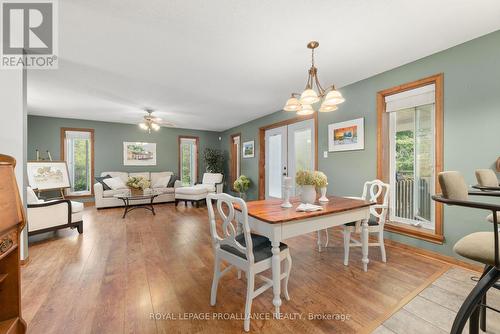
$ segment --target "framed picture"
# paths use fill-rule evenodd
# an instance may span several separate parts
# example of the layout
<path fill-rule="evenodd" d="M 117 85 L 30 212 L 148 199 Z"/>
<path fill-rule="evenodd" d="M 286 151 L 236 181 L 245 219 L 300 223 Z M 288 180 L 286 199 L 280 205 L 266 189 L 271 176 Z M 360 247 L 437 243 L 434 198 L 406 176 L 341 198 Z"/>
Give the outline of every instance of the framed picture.
<path fill-rule="evenodd" d="M 252 158 L 255 156 L 254 147 L 254 141 L 246 141 L 248 142 L 244 142 L 242 147 L 243 151 L 243 158 Z"/>
<path fill-rule="evenodd" d="M 154 166 L 157 164 L 156 157 L 156 143 L 134 142 L 123 142 L 123 164 L 127 166 Z"/>
<path fill-rule="evenodd" d="M 70 183 L 68 169 L 65 161 L 29 161 L 27 164 L 28 183 L 32 189 L 40 190 L 59 189 L 70 188 Z"/>
<path fill-rule="evenodd" d="M 364 150 L 364 118 L 359 118 L 357 119 L 337 123 L 329 124 L 328 129 L 328 148 L 329 152 L 357 150 Z"/>

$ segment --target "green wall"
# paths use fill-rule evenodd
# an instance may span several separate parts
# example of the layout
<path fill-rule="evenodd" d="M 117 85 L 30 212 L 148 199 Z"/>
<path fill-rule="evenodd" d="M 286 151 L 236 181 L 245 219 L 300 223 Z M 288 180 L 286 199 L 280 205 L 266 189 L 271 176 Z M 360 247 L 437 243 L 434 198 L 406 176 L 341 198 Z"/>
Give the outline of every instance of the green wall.
<path fill-rule="evenodd" d="M 470 185 L 475 183 L 474 170 L 480 168 L 492 168 L 496 159 L 500 154 L 500 30 L 493 33 L 361 81 L 344 87 L 340 90 L 346 99 L 336 112 L 319 114 L 318 153 L 319 169 L 326 173 L 329 179 L 329 193 L 340 195 L 359 195 L 365 181 L 376 178 L 376 93 L 381 90 L 439 73 L 444 73 L 444 170 L 459 170 Z M 488 212 L 452 207 L 446 207 L 444 211 L 444 232 L 446 241 L 442 246 L 387 232 L 387 237 L 412 245 L 455 256 L 451 248 L 456 241 L 465 235 L 478 230 L 489 230 L 490 226 L 484 219 Z M 250 177 L 253 185 L 249 192 L 249 198 L 253 199 L 257 197 L 258 165 L 258 128 L 296 115 L 279 111 L 259 119 L 238 126 L 222 133 L 221 147 L 228 157 L 229 143 L 229 136 L 234 133 L 242 133 L 242 141 L 255 140 L 256 148 L 255 159 L 242 159 L 241 173 Z M 365 117 L 365 150 L 357 151 L 328 153 L 328 158 L 323 158 L 323 151 L 327 151 L 327 125 L 360 117 Z M 294 89 L 297 83 L 290 86 L 290 90 Z M 283 96 L 284 103 L 287 96 Z"/>
<path fill-rule="evenodd" d="M 36 156 L 35 150 L 38 148 L 44 157 L 46 149 L 50 151 L 54 160 L 60 159 L 60 127 L 89 128 L 94 129 L 95 143 L 94 147 L 95 153 L 95 175 L 99 176 L 103 171 L 172 171 L 178 175 L 178 135 L 199 136 L 199 162 L 198 179 L 205 169 L 202 156 L 205 147 L 219 148 L 218 132 L 170 128 L 163 128 L 157 132 L 148 133 L 140 129 L 136 125 L 128 124 L 60 118 L 33 116 L 28 116 L 28 160 L 34 160 Z M 123 166 L 123 141 L 152 142 L 157 144 L 157 166 Z"/>

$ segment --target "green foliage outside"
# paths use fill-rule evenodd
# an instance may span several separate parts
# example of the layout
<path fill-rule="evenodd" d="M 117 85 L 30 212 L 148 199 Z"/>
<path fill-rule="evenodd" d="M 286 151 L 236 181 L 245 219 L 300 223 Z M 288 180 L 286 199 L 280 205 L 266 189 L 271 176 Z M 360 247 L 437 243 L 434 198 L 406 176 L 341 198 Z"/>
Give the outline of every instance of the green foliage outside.
<path fill-rule="evenodd" d="M 181 146 L 181 155 L 182 159 L 181 166 L 181 181 L 183 185 L 191 185 L 193 180 L 191 178 L 191 169 L 193 164 L 192 159 L 192 145 L 188 143 L 183 143 Z"/>
<path fill-rule="evenodd" d="M 89 141 L 88 139 L 73 139 L 74 161 L 74 173 L 73 188 L 75 192 L 80 191 L 86 191 L 90 190 L 90 173 L 88 167 L 90 162 Z"/>
<path fill-rule="evenodd" d="M 407 176 L 413 176 L 414 156 L 414 139 L 412 131 L 401 131 L 396 133 L 396 168 L 397 172 L 405 174 L 409 173 L 411 174 Z"/>

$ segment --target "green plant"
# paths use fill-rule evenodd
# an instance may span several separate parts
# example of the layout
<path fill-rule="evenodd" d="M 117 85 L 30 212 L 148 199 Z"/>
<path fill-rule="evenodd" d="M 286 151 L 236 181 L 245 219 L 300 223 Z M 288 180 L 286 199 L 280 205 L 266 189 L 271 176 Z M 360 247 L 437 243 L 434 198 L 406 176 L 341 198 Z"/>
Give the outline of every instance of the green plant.
<path fill-rule="evenodd" d="M 314 174 L 315 183 L 316 187 L 321 188 L 323 188 L 327 186 L 328 185 L 328 181 L 327 177 L 323 172 L 319 171 L 315 171 Z"/>
<path fill-rule="evenodd" d="M 135 189 L 141 189 L 143 190 L 150 187 L 151 183 L 151 182 L 143 177 L 129 177 L 126 184 L 128 186 Z"/>
<path fill-rule="evenodd" d="M 240 193 L 246 193 L 248 190 L 251 184 L 251 180 L 247 177 L 245 175 L 241 175 L 238 179 L 234 181 L 233 186 L 236 191 Z"/>
<path fill-rule="evenodd" d="M 224 157 L 223 152 L 217 149 L 207 148 L 204 151 L 204 162 L 206 167 L 206 171 L 212 173 L 222 173 L 223 171 L 224 161 Z"/>

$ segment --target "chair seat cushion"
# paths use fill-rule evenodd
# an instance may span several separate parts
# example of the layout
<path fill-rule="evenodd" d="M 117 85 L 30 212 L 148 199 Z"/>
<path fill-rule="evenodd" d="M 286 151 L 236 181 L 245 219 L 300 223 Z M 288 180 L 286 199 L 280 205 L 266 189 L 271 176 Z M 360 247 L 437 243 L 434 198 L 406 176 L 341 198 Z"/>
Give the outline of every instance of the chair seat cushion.
<path fill-rule="evenodd" d="M 207 192 L 215 192 L 216 190 L 216 189 L 215 185 L 211 184 L 198 184 L 194 186 L 194 187 L 202 189 L 206 189 Z"/>
<path fill-rule="evenodd" d="M 175 190 L 176 194 L 196 195 L 206 194 L 207 193 L 207 189 L 205 187 L 201 187 L 193 186 L 191 187 L 180 187 L 176 189 Z"/>
<path fill-rule="evenodd" d="M 370 217 L 368 221 L 368 225 L 371 226 L 378 226 L 378 220 L 374 215 L 370 215 Z M 346 224 L 344 225 L 346 226 L 355 226 L 356 222 L 351 222 Z"/>
<path fill-rule="evenodd" d="M 458 254 L 466 258 L 485 264 L 491 265 L 495 265 L 494 260 L 495 249 L 494 244 L 494 232 L 475 232 L 464 237 L 457 242 L 454 247 L 454 251 Z"/>
<path fill-rule="evenodd" d="M 488 221 L 492 223 L 493 223 L 493 214 L 490 214 L 486 217 L 487 221 Z M 500 224 L 500 212 L 497 212 L 497 222 L 499 222 Z"/>
<path fill-rule="evenodd" d="M 252 241 L 254 260 L 255 263 L 272 257 L 272 248 L 271 243 L 268 238 L 252 233 L 251 235 Z M 242 253 L 237 249 L 231 246 L 227 245 L 222 245 L 221 249 L 240 257 L 246 260 L 246 254 Z M 234 238 L 243 246 L 246 247 L 246 244 L 243 233 Z M 280 252 L 289 247 L 285 244 L 280 242 Z"/>

